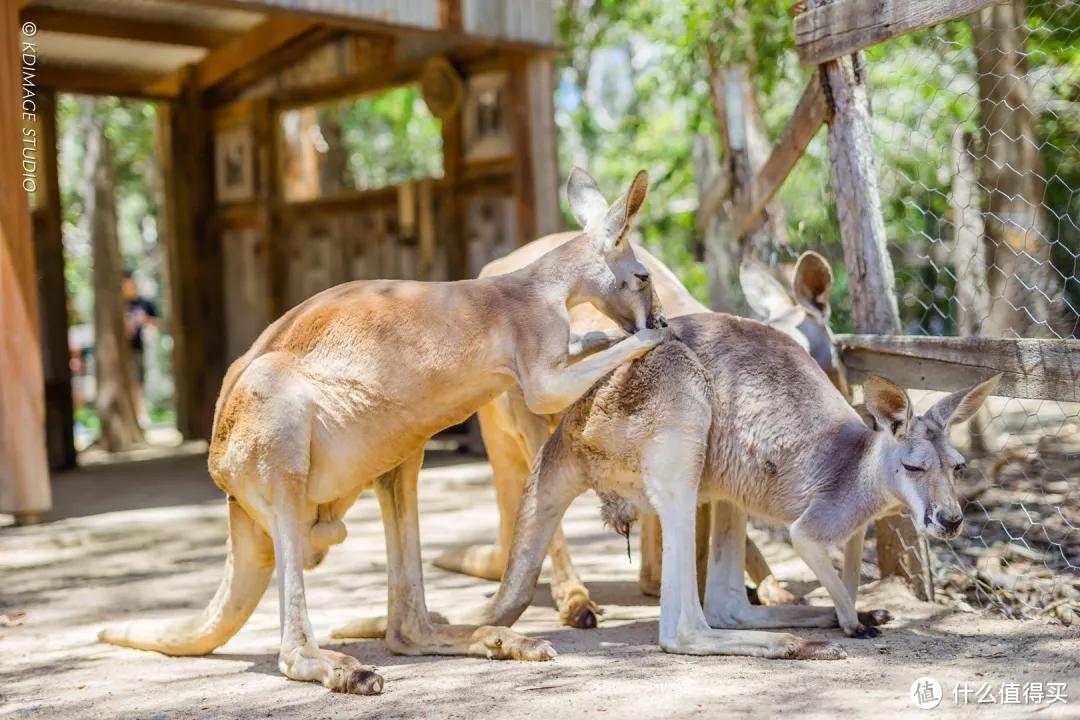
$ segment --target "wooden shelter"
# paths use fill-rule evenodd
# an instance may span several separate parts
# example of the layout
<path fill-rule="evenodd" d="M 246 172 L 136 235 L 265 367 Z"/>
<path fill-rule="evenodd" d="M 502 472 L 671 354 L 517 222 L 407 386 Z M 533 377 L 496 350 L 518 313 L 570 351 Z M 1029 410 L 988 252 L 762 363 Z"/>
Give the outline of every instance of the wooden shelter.
<path fill-rule="evenodd" d="M 162 234 L 167 248 L 178 427 L 186 437 L 207 437 L 223 370 L 270 321 L 294 303 L 332 284 L 365 277 L 452 279 L 470 277 L 495 254 L 558 228 L 558 184 L 552 99 L 553 15 L 550 0 L 105 0 L 20 0 L 4 4 L 0 17 L 0 90 L 5 98 L 23 97 L 22 117 L 8 100 L 0 124 L 0 391 L 0 512 L 36 512 L 49 507 L 48 469 L 73 464 L 72 415 L 56 153 L 55 95 L 61 92 L 124 96 L 158 101 L 160 162 L 165 196 Z M 282 117 L 287 113 L 405 85 L 418 85 L 431 112 L 441 121 L 442 173 L 374 189 L 309 188 L 300 199 L 287 197 Z"/>

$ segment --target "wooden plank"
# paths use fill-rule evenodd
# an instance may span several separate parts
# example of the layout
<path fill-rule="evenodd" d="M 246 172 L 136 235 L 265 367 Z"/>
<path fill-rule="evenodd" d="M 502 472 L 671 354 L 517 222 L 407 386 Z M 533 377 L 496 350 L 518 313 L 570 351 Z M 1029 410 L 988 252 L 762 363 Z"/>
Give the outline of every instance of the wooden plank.
<path fill-rule="evenodd" d="M 211 102 L 221 102 L 222 98 L 230 102 L 245 89 L 261 81 L 302 61 L 313 52 L 333 41 L 341 35 L 341 31 L 334 28 L 314 27 L 301 35 L 259 57 L 230 75 L 226 79 L 212 87 Z"/>
<path fill-rule="evenodd" d="M 178 90 L 175 83 L 170 82 L 171 76 L 163 76 L 159 74 L 110 68 L 92 68 L 45 64 L 38 66 L 36 82 L 41 86 L 52 88 L 59 91 L 90 95 L 111 95 L 141 99 L 169 99 L 176 96 Z"/>
<path fill-rule="evenodd" d="M 773 199 L 819 129 L 832 115 L 820 79 L 820 73 L 815 72 L 812 77 L 788 123 L 781 137 L 774 147 L 766 162 L 754 175 L 746 201 L 746 207 L 738 208 L 735 224 L 737 235 L 741 236 L 753 229 L 765 208 Z"/>
<path fill-rule="evenodd" d="M 812 9 L 795 17 L 795 39 L 800 63 L 805 67 L 818 65 L 890 39 L 971 14 L 1001 0 L 841 0 Z"/>
<path fill-rule="evenodd" d="M 68 335 L 68 308 L 64 274 L 64 254 L 61 226 L 62 221 L 57 160 L 57 136 L 55 92 L 39 88 L 36 101 L 38 153 L 37 164 L 37 204 L 33 211 L 34 241 L 38 274 L 38 294 L 41 311 L 41 347 L 44 377 L 46 442 L 50 469 L 55 470 L 73 467 L 77 461 L 73 433 L 73 403 Z"/>
<path fill-rule="evenodd" d="M 23 154 L 24 144 L 22 107 L 9 102 L 0 116 L 0 329 L 0 497 L 0 512 L 16 514 L 17 519 L 29 521 L 52 506 L 44 427 L 43 377 L 38 332 L 38 304 L 30 208 L 24 184 Z M 12 98 L 21 97 L 21 37 L 18 7 L 15 3 L 0 4 L 0 97 Z"/>
<path fill-rule="evenodd" d="M 141 19 L 127 18 L 115 15 L 102 15 L 50 7 L 31 6 L 24 9 L 21 15 L 22 22 L 34 22 L 40 31 L 59 32 L 108 38 L 135 40 L 145 42 L 209 48 L 224 44 L 235 37 L 234 31 Z"/>
<path fill-rule="evenodd" d="M 314 22 L 288 17 L 275 17 L 268 19 L 231 41 L 213 50 L 195 66 L 195 79 L 198 89 L 205 89 L 215 85 L 275 50 L 293 41 L 316 26 Z M 175 93 L 175 88 L 180 86 L 179 77 L 186 69 L 177 72 L 148 87 L 148 92 Z"/>
<path fill-rule="evenodd" d="M 376 92 L 415 82 L 419 77 L 427 58 L 399 63 L 389 63 L 378 69 L 366 70 L 356 75 L 337 79 L 322 83 L 285 89 L 275 94 L 271 99 L 276 110 L 285 110 L 350 97 L 354 97 Z"/>
<path fill-rule="evenodd" d="M 430 43 L 458 42 L 543 55 L 551 59 L 558 57 L 559 49 L 551 41 L 526 38 L 515 38 L 504 35 L 494 36 L 480 36 L 441 27 L 439 13 L 434 13 L 429 22 L 414 22 L 409 18 L 397 17 L 374 13 L 362 4 L 345 0 L 330 2 L 326 0 L 185 0 L 190 3 L 219 8 L 233 8 L 264 13 L 271 17 L 303 18 L 342 29 L 401 37 L 411 36 Z"/>
<path fill-rule="evenodd" d="M 837 335 L 835 341 L 847 369 L 862 374 L 880 374 L 905 387 L 951 392 L 965 388 L 996 373 L 1003 373 L 996 395 L 1010 397 L 1080 402 L 1080 340 L 1005 339 L 970 337 L 937 337 L 886 335 Z"/>

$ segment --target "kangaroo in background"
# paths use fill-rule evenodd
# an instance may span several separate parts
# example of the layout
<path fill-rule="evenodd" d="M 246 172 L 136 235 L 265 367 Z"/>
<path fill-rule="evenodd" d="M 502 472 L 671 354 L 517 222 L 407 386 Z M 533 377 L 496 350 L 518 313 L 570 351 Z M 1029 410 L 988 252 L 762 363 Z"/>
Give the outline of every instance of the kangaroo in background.
<path fill-rule="evenodd" d="M 500 518 L 499 535 L 495 545 L 474 545 L 448 551 L 433 561 L 437 567 L 491 580 L 500 580 L 505 569 L 521 495 L 534 458 L 558 419 L 531 414 L 517 389 L 512 388 L 478 410 L 480 426 L 492 470 Z M 837 386 L 847 393 L 845 375 L 833 348 L 829 324 L 829 295 L 833 280 L 828 262 L 817 253 L 806 252 L 798 259 L 793 276 L 794 297 L 759 263 L 745 263 L 740 269 L 740 281 L 750 308 L 763 320 L 791 336 L 810 353 Z M 581 628 L 596 627 L 599 608 L 592 602 L 588 590 L 575 569 L 560 524 L 553 537 L 550 550 L 552 565 L 551 593 L 564 624 Z M 634 251 L 651 272 L 653 286 L 668 318 L 708 311 L 661 261 L 639 246 Z M 654 596 L 659 595 L 660 557 L 659 522 L 653 513 L 642 515 L 641 591 Z M 514 271 L 573 237 L 565 233 L 544 237 L 486 265 L 479 276 L 493 277 Z M 757 585 L 760 599 L 771 604 L 789 603 L 796 598 L 777 584 L 763 555 L 750 539 L 746 542 L 746 564 L 749 575 Z M 603 333 L 618 333 L 604 315 L 584 303 L 571 310 L 571 326 L 583 337 L 596 337 L 598 345 L 611 339 Z M 335 637 L 378 637 L 383 629 L 380 624 L 361 623 L 335 630 Z M 701 554 L 699 567 L 704 578 L 706 554 Z M 702 532 L 701 547 L 707 550 L 707 538 Z"/>
<path fill-rule="evenodd" d="M 539 455 L 523 495 L 508 566 L 497 594 L 480 615 L 482 623 L 512 624 L 530 602 L 548 541 L 570 501 L 591 487 L 605 499 L 605 516 L 615 524 L 628 524 L 640 511 L 656 510 L 664 531 L 659 645 L 671 653 L 833 659 L 846 656 L 836 644 L 810 642 L 790 634 L 712 629 L 709 620 L 728 627 L 819 626 L 838 622 L 848 636 L 865 637 L 880 615 L 857 615 L 853 596 L 828 560 L 827 545 L 840 544 L 875 517 L 906 505 L 921 529 L 940 539 L 956 536 L 962 517 L 951 479 L 964 460 L 947 440 L 948 425 L 968 419 L 996 386 L 997 376 L 940 400 L 923 416 L 915 417 L 905 391 L 885 379 L 873 378 L 865 384 L 866 405 L 878 429 L 869 428 L 803 349 L 787 335 L 756 321 L 711 312 L 671 320 L 672 338 L 641 359 L 615 370 L 568 410 Z M 743 589 L 742 544 L 729 527 L 745 528 L 746 510 L 789 524 L 794 547 L 826 588 L 836 608 L 798 606 L 750 608 Z M 697 592 L 694 542 L 696 506 L 718 500 L 740 509 L 737 514 L 717 512 L 713 530 L 713 550 L 706 594 L 710 613 L 703 611 Z"/>
<path fill-rule="evenodd" d="M 224 579 L 215 597 L 199 616 L 165 623 L 139 621 L 100 632 L 104 642 L 176 655 L 204 655 L 229 640 L 249 618 L 277 569 L 282 629 L 278 668 L 289 678 L 319 682 L 336 691 L 364 694 L 381 693 L 384 678 L 351 656 L 318 647 L 308 617 L 302 572 L 319 564 L 332 545 L 343 542 L 347 530 L 341 518 L 364 490 L 376 490 L 386 533 L 388 580 L 387 648 L 402 654 L 465 654 L 485 657 L 548 660 L 555 654 L 549 643 L 493 627 L 473 628 L 433 623 L 425 605 L 417 512 L 417 478 L 426 441 L 439 430 L 458 423 L 516 383 L 531 413 L 558 413 L 619 364 L 642 355 L 660 342 L 662 324 L 647 268 L 638 261 L 626 235 L 645 200 L 649 183 L 643 170 L 610 208 L 590 176 L 575 168 L 568 181 L 569 204 L 585 231 L 512 274 L 458 282 L 361 281 L 344 284 L 313 296 L 270 325 L 228 371 L 216 407 L 208 471 L 229 499 L 229 542 Z M 567 308 L 589 302 L 633 335 L 574 363 L 592 339 L 572 336 Z"/>

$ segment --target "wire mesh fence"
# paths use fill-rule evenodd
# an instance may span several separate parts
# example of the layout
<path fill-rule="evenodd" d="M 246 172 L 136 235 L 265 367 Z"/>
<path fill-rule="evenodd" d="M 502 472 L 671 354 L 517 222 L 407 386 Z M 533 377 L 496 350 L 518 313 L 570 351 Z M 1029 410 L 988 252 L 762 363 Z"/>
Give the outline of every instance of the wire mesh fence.
<path fill-rule="evenodd" d="M 904 334 L 1059 339 L 1077 338 L 1080 324 L 1080 2 L 1059 0 L 1014 1 L 992 6 L 973 16 L 893 40 L 867 51 L 880 193 Z M 969 459 L 967 473 L 957 481 L 966 504 L 964 533 L 952 542 L 930 544 L 937 593 L 952 601 L 993 608 L 1009 616 L 1048 615 L 1070 624 L 1080 611 L 1080 403 L 1035 399 L 993 398 L 956 440 Z M 807 197 L 817 198 L 832 220 L 834 199 L 828 186 L 828 149 L 822 131 L 779 196 L 788 216 L 791 245 L 776 250 L 772 262 L 786 262 L 803 249 L 819 250 L 838 268 L 844 264 L 839 242 L 826 223 L 807 222 Z M 834 327 L 850 325 L 850 296 L 842 270 L 833 293 Z M 926 411 L 938 395 L 915 392 L 916 411 Z"/>

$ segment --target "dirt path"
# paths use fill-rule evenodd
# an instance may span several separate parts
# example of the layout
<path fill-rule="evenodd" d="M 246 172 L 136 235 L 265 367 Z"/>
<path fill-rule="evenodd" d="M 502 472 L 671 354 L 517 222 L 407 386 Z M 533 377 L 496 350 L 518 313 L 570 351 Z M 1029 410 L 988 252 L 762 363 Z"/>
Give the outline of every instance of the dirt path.
<path fill-rule="evenodd" d="M 945 699 L 935 712 L 955 716 L 1080 717 L 1080 630 L 1045 621 L 1010 621 L 918 602 L 893 585 L 868 589 L 860 606 L 887 606 L 898 618 L 877 640 L 849 640 L 834 631 L 809 631 L 806 637 L 840 639 L 851 658 L 832 664 L 666 655 L 655 646 L 658 607 L 636 589 L 636 566 L 627 562 L 624 539 L 601 529 L 595 497 L 583 496 L 570 510 L 566 527 L 580 570 L 606 611 L 600 629 L 580 632 L 560 627 L 545 582 L 517 629 L 551 639 L 561 654 L 554 663 L 531 664 L 463 658 L 406 658 L 389 655 L 380 640 L 330 645 L 380 666 L 388 685 L 382 697 L 335 696 L 320 686 L 284 680 L 276 668 L 277 594 L 270 591 L 239 636 L 215 653 L 204 658 L 172 658 L 97 644 L 94 635 L 106 622 L 139 617 L 175 617 L 203 607 L 220 580 L 225 534 L 224 503 L 206 476 L 203 456 L 86 469 L 60 478 L 56 486 L 61 519 L 35 528 L 0 528 L 0 614 L 26 611 L 21 626 L 0 627 L 0 718 L 186 718 L 487 717 L 619 717 L 766 716 L 796 712 L 802 717 L 919 716 L 907 693 L 916 678 L 928 674 L 942 683 Z M 331 628 L 357 615 L 382 614 L 385 603 L 385 553 L 375 499 L 364 495 L 348 517 L 349 539 L 308 577 L 308 597 L 316 633 L 326 639 Z M 493 539 L 496 520 L 486 464 L 474 463 L 426 470 L 420 487 L 425 560 L 458 543 Z M 1002 705 L 953 705 L 953 687 L 966 682 L 974 691 L 986 682 L 999 700 L 1002 683 L 1068 682 L 1068 706 Z M 475 607 L 496 585 L 425 566 L 429 605 L 442 611 Z M 765 550 L 781 577 L 806 580 L 808 573 L 783 544 L 768 544 Z"/>

